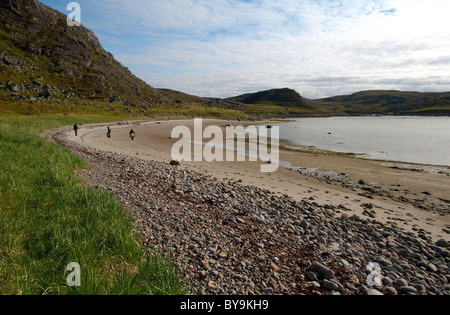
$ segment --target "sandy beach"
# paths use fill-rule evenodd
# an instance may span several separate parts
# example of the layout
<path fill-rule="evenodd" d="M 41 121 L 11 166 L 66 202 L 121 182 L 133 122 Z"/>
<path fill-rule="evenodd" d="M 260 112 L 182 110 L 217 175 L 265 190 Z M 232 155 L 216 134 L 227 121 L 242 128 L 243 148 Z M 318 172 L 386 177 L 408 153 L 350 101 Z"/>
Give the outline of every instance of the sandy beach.
<path fill-rule="evenodd" d="M 281 165 L 276 173 L 262 173 L 259 168 L 263 162 L 182 162 L 179 167 L 211 175 L 217 179 L 238 181 L 244 185 L 254 186 L 274 192 L 280 195 L 285 194 L 299 201 L 305 200 L 338 210 L 339 215 L 356 215 L 366 219 L 374 219 L 380 222 L 400 227 L 408 231 L 436 240 L 441 239 L 450 240 L 450 204 L 448 193 L 450 185 L 450 175 L 416 170 L 417 165 L 403 168 L 395 164 L 384 166 L 376 161 L 366 160 L 338 154 L 285 150 L 281 149 L 280 154 Z M 171 139 L 171 133 L 174 127 L 182 125 L 193 129 L 193 120 L 167 121 L 162 120 L 146 122 L 125 122 L 108 125 L 112 128 L 112 138 L 106 138 L 107 124 L 88 126 L 82 126 L 77 137 L 70 132 L 67 139 L 101 150 L 130 155 L 141 159 L 169 163 L 171 159 L 171 148 L 180 139 Z M 244 126 L 256 123 L 218 120 L 203 120 L 203 128 L 212 125 L 225 126 L 229 125 Z M 130 128 L 136 131 L 136 139 L 131 142 L 129 135 Z M 258 124 L 271 124 L 267 121 Z"/>

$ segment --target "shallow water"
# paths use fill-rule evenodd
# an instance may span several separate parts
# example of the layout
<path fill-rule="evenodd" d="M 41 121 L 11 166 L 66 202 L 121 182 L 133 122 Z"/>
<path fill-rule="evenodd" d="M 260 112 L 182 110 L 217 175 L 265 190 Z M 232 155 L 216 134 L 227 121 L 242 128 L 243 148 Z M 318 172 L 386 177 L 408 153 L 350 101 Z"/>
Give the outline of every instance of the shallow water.
<path fill-rule="evenodd" d="M 280 138 L 295 145 L 313 147 L 318 149 L 336 152 L 360 154 L 361 157 L 370 159 L 394 161 L 424 164 L 450 166 L 450 117 L 408 117 L 384 116 L 382 117 L 344 117 L 291 119 L 285 123 L 279 124 L 280 130 Z"/>

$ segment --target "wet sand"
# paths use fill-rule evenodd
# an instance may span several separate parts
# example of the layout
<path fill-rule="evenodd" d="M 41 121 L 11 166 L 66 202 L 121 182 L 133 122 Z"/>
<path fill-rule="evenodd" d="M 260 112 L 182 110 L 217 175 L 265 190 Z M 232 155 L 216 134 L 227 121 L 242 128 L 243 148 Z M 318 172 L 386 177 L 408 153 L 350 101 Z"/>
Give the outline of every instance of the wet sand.
<path fill-rule="evenodd" d="M 400 168 L 395 165 L 384 166 L 375 161 L 361 159 L 345 155 L 326 153 L 281 150 L 280 154 L 281 166 L 276 173 L 262 173 L 259 168 L 265 162 L 181 162 L 180 167 L 208 174 L 222 180 L 242 181 L 242 185 L 255 186 L 281 194 L 286 194 L 297 200 L 307 199 L 320 205 L 324 205 L 338 209 L 341 215 L 357 215 L 364 218 L 398 226 L 408 231 L 428 236 L 435 240 L 441 239 L 450 240 L 450 207 L 449 198 L 450 177 L 445 174 L 432 174 L 422 171 Z M 102 150 L 125 154 L 147 160 L 152 160 L 169 163 L 172 159 L 171 154 L 172 146 L 180 139 L 170 139 L 171 133 L 174 127 L 184 125 L 192 129 L 193 120 L 175 121 L 131 122 L 111 124 L 112 138 L 106 138 L 106 124 L 80 127 L 78 138 L 70 133 L 69 139 Z M 222 126 L 231 125 L 244 126 L 255 123 L 217 120 L 203 120 L 203 128 L 212 125 Z M 136 133 L 136 139 L 132 142 L 128 133 L 132 127 Z M 418 167 L 412 164 L 411 168 Z"/>

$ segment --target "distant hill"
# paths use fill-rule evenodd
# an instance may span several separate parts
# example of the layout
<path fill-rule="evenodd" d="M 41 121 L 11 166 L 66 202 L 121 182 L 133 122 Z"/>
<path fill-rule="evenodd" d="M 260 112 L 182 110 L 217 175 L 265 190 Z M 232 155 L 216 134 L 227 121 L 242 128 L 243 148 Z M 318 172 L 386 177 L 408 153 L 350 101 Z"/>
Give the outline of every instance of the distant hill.
<path fill-rule="evenodd" d="M 306 105 L 305 99 L 296 91 L 288 88 L 284 88 L 282 89 L 274 89 L 252 93 L 245 94 L 225 99 L 227 101 L 231 101 L 238 102 L 246 104 L 275 104 L 280 106 L 295 107 L 305 107 Z"/>
<path fill-rule="evenodd" d="M 130 70 L 121 64 L 108 52 L 104 50 L 94 33 L 83 26 L 77 27 L 67 26 L 67 16 L 35 0 L 0 0 L 0 103 L 2 107 L 0 112 L 11 113 L 17 112 L 31 114 L 38 112 L 45 112 L 48 104 L 64 104 L 54 110 L 57 114 L 66 103 L 69 111 L 74 109 L 74 105 L 81 104 L 90 110 L 98 108 L 116 113 L 118 106 L 122 112 L 145 115 L 152 112 L 166 112 L 187 115 L 216 115 L 222 117 L 256 117 L 330 115 L 393 114 L 429 115 L 450 115 L 450 92 L 436 93 L 403 92 L 399 91 L 367 91 L 315 100 L 306 99 L 294 90 L 288 88 L 276 89 L 245 94 L 228 98 L 203 98 L 172 90 L 154 88 L 132 74 Z"/>
<path fill-rule="evenodd" d="M 364 91 L 348 95 L 343 95 L 313 100 L 304 98 L 297 91 L 287 88 L 281 89 L 273 89 L 254 93 L 250 93 L 223 99 L 215 99 L 215 103 L 219 106 L 230 108 L 238 108 L 245 112 L 258 117 L 281 116 L 304 116 L 369 115 L 377 114 L 382 115 L 427 115 L 446 116 L 450 115 L 450 92 L 433 93 L 413 92 L 408 92 L 392 90 L 378 90 Z M 211 102 L 212 99 L 207 99 Z"/>
<path fill-rule="evenodd" d="M 450 92 L 431 93 L 415 92 L 410 92 L 391 90 L 374 90 L 370 91 L 364 91 L 348 95 L 337 96 L 315 100 L 309 100 L 308 103 L 315 108 L 325 110 L 331 113 L 352 115 L 363 114 L 381 114 L 410 115 L 414 114 L 419 115 L 450 115 Z"/>
<path fill-rule="evenodd" d="M 108 52 L 104 50 L 94 33 L 83 26 L 71 27 L 67 25 L 67 16 L 35 0 L 0 0 L 0 97 L 8 99 L 29 101 L 54 100 L 89 101 L 122 104 L 137 107 L 146 107 L 203 100 L 200 98 L 175 91 L 155 89 L 134 75 Z"/>

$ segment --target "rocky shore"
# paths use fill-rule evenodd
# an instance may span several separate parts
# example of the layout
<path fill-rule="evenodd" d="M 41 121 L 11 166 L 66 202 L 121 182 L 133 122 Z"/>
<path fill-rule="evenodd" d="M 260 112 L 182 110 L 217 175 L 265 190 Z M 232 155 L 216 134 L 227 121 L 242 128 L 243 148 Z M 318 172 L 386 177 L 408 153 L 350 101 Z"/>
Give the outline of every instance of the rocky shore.
<path fill-rule="evenodd" d="M 412 205 L 417 208 L 427 211 L 433 211 L 443 216 L 450 215 L 450 200 L 439 198 L 440 203 L 431 201 L 426 198 L 430 193 L 425 191 L 420 194 L 412 193 L 406 188 L 401 189 L 399 186 L 386 188 L 381 186 L 377 183 L 367 183 L 362 180 L 357 181 L 349 179 L 345 173 L 340 173 L 332 171 L 324 171 L 314 168 L 288 168 L 308 177 L 314 178 L 332 185 L 340 186 L 355 191 L 362 191 L 358 194 L 369 199 L 374 199 L 374 197 L 385 197 L 398 202 Z M 450 234 L 449 230 L 445 229 L 443 233 Z M 398 168 L 395 164 L 390 168 Z M 449 169 L 445 169 L 446 175 Z"/>
<path fill-rule="evenodd" d="M 297 201 L 286 195 L 276 195 L 269 191 L 244 185 L 239 181 L 224 181 L 202 173 L 190 171 L 167 163 L 141 160 L 137 158 L 99 150 L 69 141 L 64 128 L 53 134 L 51 138 L 87 160 L 92 165 L 91 169 L 79 170 L 79 174 L 88 185 L 109 191 L 117 196 L 136 221 L 136 227 L 148 248 L 171 252 L 178 267 L 192 293 L 202 295 L 233 294 L 293 294 L 398 295 L 409 294 L 450 295 L 450 243 L 445 240 L 432 241 L 426 237 L 421 238 L 410 232 L 406 232 L 394 224 L 386 225 L 369 218 L 365 219 L 349 215 L 339 206 L 320 206 L 307 200 Z"/>

